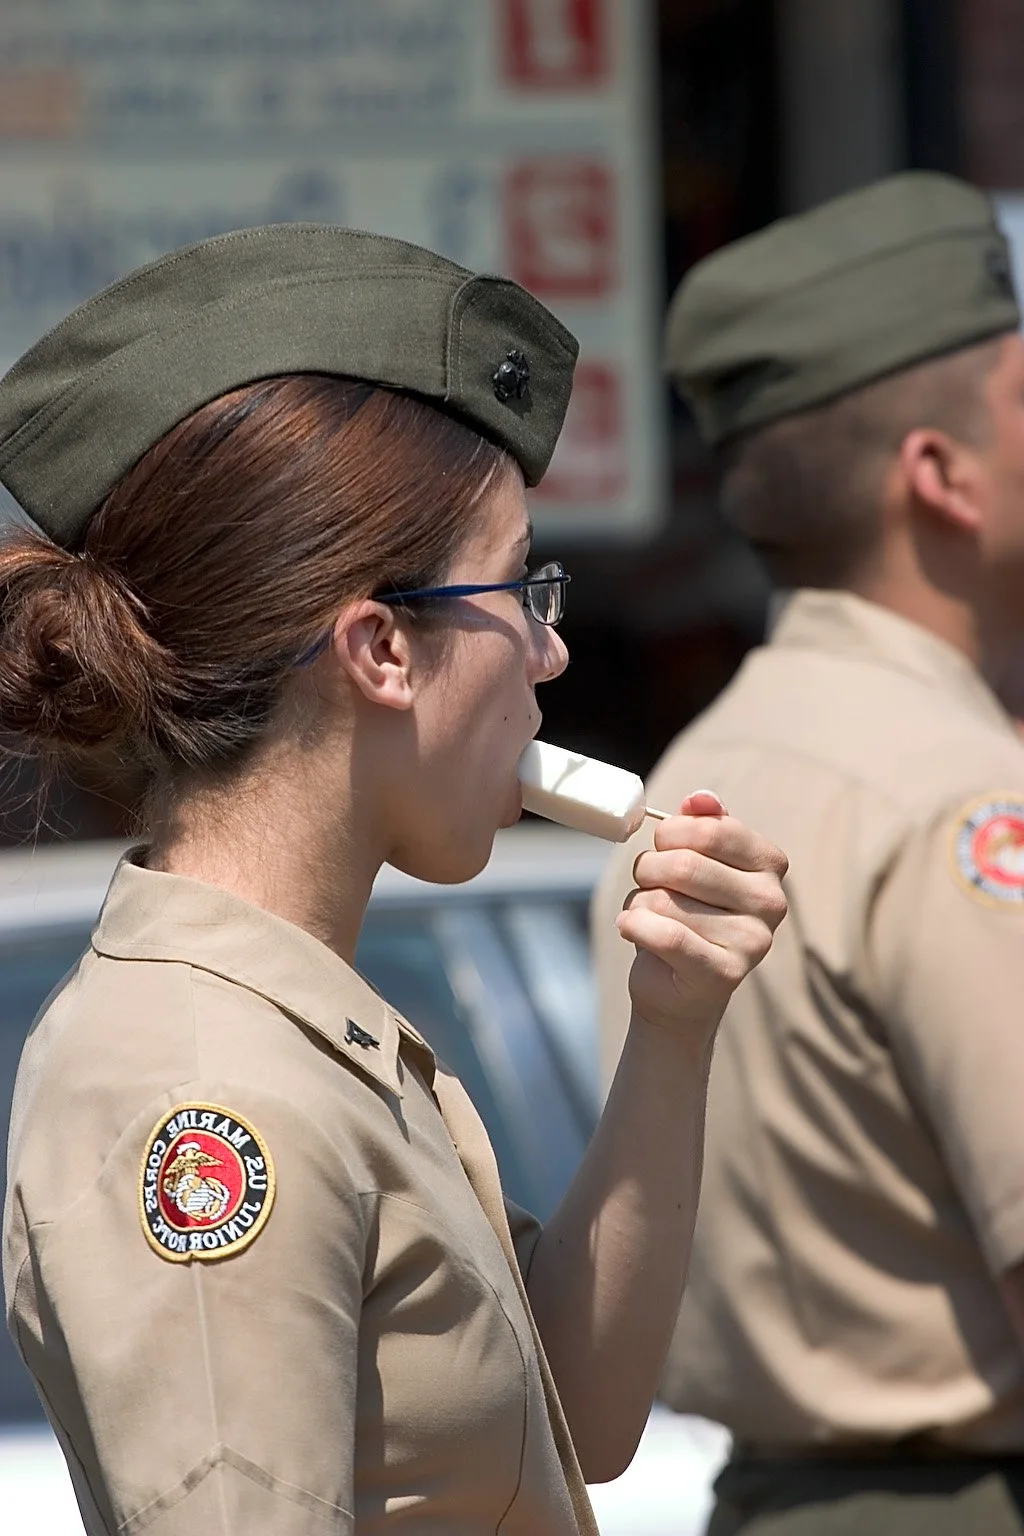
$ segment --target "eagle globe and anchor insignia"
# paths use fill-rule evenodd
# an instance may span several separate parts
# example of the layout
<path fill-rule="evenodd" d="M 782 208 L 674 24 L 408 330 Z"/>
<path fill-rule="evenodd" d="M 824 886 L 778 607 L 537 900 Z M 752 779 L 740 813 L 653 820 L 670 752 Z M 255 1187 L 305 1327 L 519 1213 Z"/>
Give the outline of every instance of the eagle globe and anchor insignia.
<path fill-rule="evenodd" d="M 982 796 L 963 807 L 954 822 L 951 845 L 953 867 L 960 883 L 969 893 L 988 905 L 1021 907 L 1024 903 L 1024 801 L 1019 794 L 1011 793 Z"/>
<path fill-rule="evenodd" d="M 161 1257 L 174 1262 L 218 1259 L 239 1252 L 258 1235 L 270 1214 L 275 1192 L 275 1173 L 269 1150 L 252 1124 L 234 1112 L 212 1104 L 194 1102 L 179 1105 L 158 1123 L 149 1137 L 143 1153 L 139 1187 L 140 1216 L 147 1241 Z"/>

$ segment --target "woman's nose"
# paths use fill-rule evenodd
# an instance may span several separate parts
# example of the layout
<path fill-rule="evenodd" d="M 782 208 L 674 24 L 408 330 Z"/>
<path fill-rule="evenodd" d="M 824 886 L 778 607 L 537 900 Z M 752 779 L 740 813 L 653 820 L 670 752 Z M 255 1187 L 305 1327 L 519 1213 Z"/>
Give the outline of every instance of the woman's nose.
<path fill-rule="evenodd" d="M 534 684 L 550 681 L 561 675 L 568 665 L 569 653 L 565 643 L 556 629 L 551 626 L 537 623 L 534 627 L 540 631 L 534 650 L 536 660 L 534 675 L 531 680 Z"/>

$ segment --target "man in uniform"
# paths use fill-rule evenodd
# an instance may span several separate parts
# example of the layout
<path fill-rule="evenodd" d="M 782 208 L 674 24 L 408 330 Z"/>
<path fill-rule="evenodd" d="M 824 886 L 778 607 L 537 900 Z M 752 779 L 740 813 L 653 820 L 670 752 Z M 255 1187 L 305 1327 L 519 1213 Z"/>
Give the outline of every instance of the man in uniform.
<path fill-rule="evenodd" d="M 1024 1528 L 1024 753 L 1011 716 L 1024 714 L 1024 352 L 1006 247 L 983 195 L 948 177 L 907 173 L 735 242 L 692 269 L 673 302 L 668 329 L 668 366 L 722 463 L 724 511 L 762 553 L 780 592 L 769 642 L 749 656 L 726 692 L 670 746 L 648 782 L 648 803 L 669 807 L 704 783 L 790 853 L 789 918 L 766 961 L 735 995 L 714 1052 L 703 1189 L 690 1277 L 663 1389 L 672 1407 L 718 1419 L 734 1432 L 733 1458 L 718 1481 L 713 1536 L 918 1532 L 998 1536 Z M 605 1067 L 617 1056 L 631 950 L 610 933 L 647 831 L 619 851 L 596 899 Z"/>

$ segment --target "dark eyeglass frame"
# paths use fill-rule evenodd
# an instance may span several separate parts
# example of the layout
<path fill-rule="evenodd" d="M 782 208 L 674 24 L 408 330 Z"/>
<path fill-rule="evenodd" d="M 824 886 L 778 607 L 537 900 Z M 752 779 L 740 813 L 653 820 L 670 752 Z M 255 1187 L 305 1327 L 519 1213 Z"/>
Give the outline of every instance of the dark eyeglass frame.
<path fill-rule="evenodd" d="M 524 608 L 540 623 L 553 627 L 561 621 L 565 610 L 565 588 L 571 579 L 558 560 L 547 562 L 536 571 L 517 581 L 489 584 L 463 584 L 411 590 L 387 594 L 375 594 L 375 601 L 387 604 L 397 604 L 422 599 L 453 599 L 501 591 L 517 591 L 521 593 Z M 542 586 L 552 589 L 554 612 L 549 618 L 541 608 L 540 598 L 534 594 L 533 588 Z"/>
<path fill-rule="evenodd" d="M 465 584 L 413 590 L 387 594 L 374 594 L 373 600 L 387 604 L 397 604 L 422 599 L 452 599 L 492 592 L 509 591 L 521 591 L 524 608 L 540 623 L 553 627 L 561 621 L 565 608 L 565 587 L 571 580 L 560 561 L 547 562 L 536 571 L 517 581 L 494 584 Z M 554 616 L 546 617 L 538 611 L 539 600 L 534 597 L 531 588 L 542 585 L 552 588 L 556 594 Z M 298 658 L 295 664 L 299 668 L 309 666 L 325 652 L 332 640 L 330 631 Z"/>

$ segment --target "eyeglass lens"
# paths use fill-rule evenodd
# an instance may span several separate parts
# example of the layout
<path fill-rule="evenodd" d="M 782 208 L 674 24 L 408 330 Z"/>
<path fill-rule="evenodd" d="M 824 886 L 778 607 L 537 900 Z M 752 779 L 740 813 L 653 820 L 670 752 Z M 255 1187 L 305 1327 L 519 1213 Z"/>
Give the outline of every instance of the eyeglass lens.
<path fill-rule="evenodd" d="M 524 589 L 526 603 L 534 617 L 540 622 L 549 625 L 557 624 L 564 612 L 565 586 L 561 565 L 556 561 L 542 566 L 532 575 Z"/>

